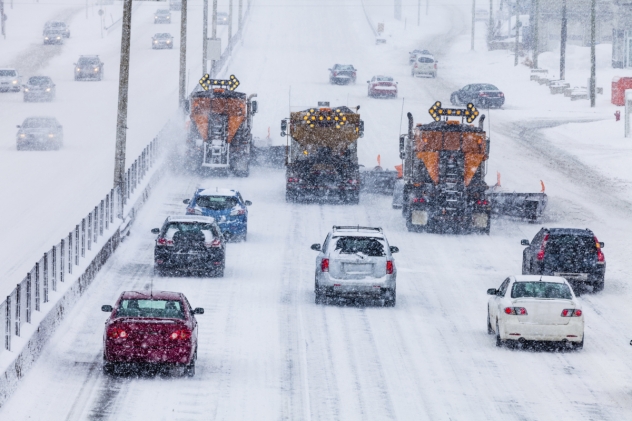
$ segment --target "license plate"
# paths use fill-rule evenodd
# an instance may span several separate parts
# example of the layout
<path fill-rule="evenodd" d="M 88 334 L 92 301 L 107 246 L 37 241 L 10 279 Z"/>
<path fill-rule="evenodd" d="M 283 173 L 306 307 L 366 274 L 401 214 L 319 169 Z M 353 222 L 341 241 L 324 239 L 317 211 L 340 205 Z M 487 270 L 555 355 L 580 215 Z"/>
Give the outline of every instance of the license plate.
<path fill-rule="evenodd" d="M 357 274 L 372 273 L 373 268 L 373 264 L 365 264 L 347 263 L 343 263 L 343 271 L 348 274 Z"/>
<path fill-rule="evenodd" d="M 427 225 L 428 221 L 428 212 L 424 211 L 413 210 L 411 213 L 411 220 L 412 224 L 417 225 Z"/>

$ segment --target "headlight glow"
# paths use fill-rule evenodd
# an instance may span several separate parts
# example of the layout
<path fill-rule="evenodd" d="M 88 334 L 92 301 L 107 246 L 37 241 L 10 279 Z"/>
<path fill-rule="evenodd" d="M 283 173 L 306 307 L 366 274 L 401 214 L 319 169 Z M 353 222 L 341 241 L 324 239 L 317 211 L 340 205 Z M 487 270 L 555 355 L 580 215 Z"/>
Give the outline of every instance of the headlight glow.
<path fill-rule="evenodd" d="M 13 84 L 17 84 L 19 82 L 17 80 L 13 80 L 12 82 Z"/>
<path fill-rule="evenodd" d="M 25 88 L 24 91 L 27 92 L 30 90 L 27 88 Z"/>
<path fill-rule="evenodd" d="M 46 91 L 49 92 L 50 92 L 50 88 L 46 88 Z"/>
<path fill-rule="evenodd" d="M 99 70 L 98 66 L 97 68 L 94 69 L 95 72 Z"/>
<path fill-rule="evenodd" d="M 54 134 L 50 133 L 52 134 L 48 134 L 49 139 L 50 138 L 53 138 L 54 136 Z"/>
<path fill-rule="evenodd" d="M 50 37 L 45 37 L 45 40 L 48 40 L 49 38 Z"/>
<path fill-rule="evenodd" d="M 156 40 L 153 42 L 156 44 L 159 42 Z"/>
<path fill-rule="evenodd" d="M 79 71 L 82 69 L 78 68 L 76 70 L 77 72 L 81 72 Z"/>
<path fill-rule="evenodd" d="M 62 38 L 61 37 L 57 37 L 58 40 Z"/>
<path fill-rule="evenodd" d="M 24 132 L 23 134 L 22 132 L 19 136 L 21 137 L 19 138 L 24 138 L 25 136 Z"/>
<path fill-rule="evenodd" d="M 167 45 L 168 44 L 172 42 L 169 40 L 166 41 Z"/>

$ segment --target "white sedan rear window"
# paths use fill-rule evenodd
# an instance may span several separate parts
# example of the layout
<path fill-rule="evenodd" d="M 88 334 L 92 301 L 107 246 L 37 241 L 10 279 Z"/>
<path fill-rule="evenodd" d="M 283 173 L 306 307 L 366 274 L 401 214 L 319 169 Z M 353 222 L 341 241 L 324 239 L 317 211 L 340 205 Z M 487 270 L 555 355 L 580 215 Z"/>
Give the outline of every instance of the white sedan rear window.
<path fill-rule="evenodd" d="M 572 295 L 569 286 L 563 283 L 543 282 L 537 281 L 539 282 L 517 282 L 513 285 L 511 293 L 511 298 L 530 298 L 553 299 L 572 299 Z"/>

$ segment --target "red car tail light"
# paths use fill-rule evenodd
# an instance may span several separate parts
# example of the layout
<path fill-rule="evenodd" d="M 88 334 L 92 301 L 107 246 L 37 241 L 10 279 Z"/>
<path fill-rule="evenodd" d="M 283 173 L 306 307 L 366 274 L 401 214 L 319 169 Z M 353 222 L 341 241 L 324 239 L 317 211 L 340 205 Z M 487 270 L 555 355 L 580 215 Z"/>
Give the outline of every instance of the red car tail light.
<path fill-rule="evenodd" d="M 294 182 L 300 182 L 300 179 L 299 178 L 295 178 L 291 177 L 287 179 L 287 182 L 291 183 Z"/>
<path fill-rule="evenodd" d="M 437 69 L 437 65 L 435 62 L 434 67 L 434 69 Z"/>
<path fill-rule="evenodd" d="M 545 250 L 546 244 L 549 238 L 549 234 L 546 234 L 544 238 L 540 249 L 537 254 L 537 260 L 541 261 L 544 260 L 545 254 Z"/>
<path fill-rule="evenodd" d="M 107 334 L 108 338 L 113 339 L 117 339 L 119 338 L 124 339 L 128 337 L 128 333 L 124 330 L 120 328 L 116 327 L 110 327 L 107 332 Z"/>
<path fill-rule="evenodd" d="M 191 215 L 195 214 L 195 210 L 192 208 L 187 208 L 186 210 L 186 214 Z"/>
<path fill-rule="evenodd" d="M 582 310 L 578 309 L 564 309 L 561 314 L 562 317 L 579 317 L 583 315 Z"/>
<path fill-rule="evenodd" d="M 157 244 L 163 246 L 173 246 L 173 240 L 168 240 L 162 237 L 157 239 Z"/>
<path fill-rule="evenodd" d="M 422 197 L 418 198 L 413 198 L 413 203 L 424 203 L 425 201 L 426 200 Z"/>
<path fill-rule="evenodd" d="M 321 265 L 321 272 L 329 272 L 329 259 L 325 259 L 327 258 L 323 259 L 322 258 Z"/>
<path fill-rule="evenodd" d="M 386 264 L 386 274 L 393 274 L 394 268 L 393 262 L 391 261 L 387 261 Z"/>
<path fill-rule="evenodd" d="M 355 179 L 349 179 L 348 182 L 349 184 L 354 185 L 358 185 L 359 183 L 359 181 Z"/>
<path fill-rule="evenodd" d="M 182 328 L 184 329 L 177 330 L 170 334 L 169 338 L 173 340 L 185 340 L 190 338 L 192 334 L 191 330 L 187 328 Z"/>
<path fill-rule="evenodd" d="M 520 307 L 506 307 L 504 310 L 505 313 L 509 315 L 526 315 L 528 314 L 526 308 Z"/>
<path fill-rule="evenodd" d="M 219 239 L 215 239 L 211 242 L 206 242 L 204 243 L 207 248 L 213 247 L 211 248 L 221 247 L 221 242 Z"/>
<path fill-rule="evenodd" d="M 490 203 L 486 200 L 478 200 L 477 203 L 477 205 L 487 205 Z"/>

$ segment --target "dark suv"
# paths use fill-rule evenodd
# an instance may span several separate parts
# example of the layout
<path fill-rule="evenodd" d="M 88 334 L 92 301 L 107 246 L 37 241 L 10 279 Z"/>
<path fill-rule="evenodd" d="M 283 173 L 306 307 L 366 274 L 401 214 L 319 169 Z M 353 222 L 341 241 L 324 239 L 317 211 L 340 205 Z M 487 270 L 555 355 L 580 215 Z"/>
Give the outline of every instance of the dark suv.
<path fill-rule="evenodd" d="M 587 229 L 551 228 L 542 228 L 536 235 L 531 243 L 524 238 L 520 244 L 527 246 L 523 252 L 522 274 L 528 274 L 561 276 L 565 278 L 571 283 L 578 285 L 589 284 L 593 286 L 593 291 L 603 291 L 606 265 L 605 257 L 602 251 L 604 243 L 599 241 L 592 231 Z"/>
<path fill-rule="evenodd" d="M 225 264 L 225 241 L 214 218 L 202 216 L 172 216 L 167 218 L 162 228 L 154 228 L 151 232 L 158 235 L 155 245 L 154 271 L 156 275 L 161 276 L 172 272 L 177 275 L 182 274 L 203 272 L 212 276 L 223 277 Z"/>

